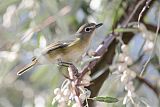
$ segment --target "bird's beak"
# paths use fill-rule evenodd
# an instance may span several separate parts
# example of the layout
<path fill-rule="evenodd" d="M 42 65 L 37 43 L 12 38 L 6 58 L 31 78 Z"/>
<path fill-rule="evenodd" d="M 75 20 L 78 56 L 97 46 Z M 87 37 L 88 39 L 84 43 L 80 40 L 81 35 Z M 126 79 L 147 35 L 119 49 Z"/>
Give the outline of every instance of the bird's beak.
<path fill-rule="evenodd" d="M 98 28 L 104 24 L 102 23 L 98 23 L 100 24 L 96 24 L 95 28 Z"/>

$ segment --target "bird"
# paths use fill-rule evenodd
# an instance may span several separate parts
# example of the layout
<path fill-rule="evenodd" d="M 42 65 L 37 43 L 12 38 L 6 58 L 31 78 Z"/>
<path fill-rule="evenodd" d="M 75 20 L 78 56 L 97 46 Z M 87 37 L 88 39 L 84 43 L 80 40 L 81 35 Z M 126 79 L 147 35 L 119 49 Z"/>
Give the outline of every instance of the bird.
<path fill-rule="evenodd" d="M 52 43 L 47 46 L 42 50 L 41 55 L 33 57 L 31 62 L 25 66 L 17 72 L 17 75 L 21 75 L 27 71 L 35 66 L 35 65 L 44 64 L 47 62 L 49 62 L 53 63 L 59 61 L 57 60 L 61 60 L 67 62 L 76 62 L 87 50 L 90 44 L 91 40 L 91 39 L 95 34 L 95 30 L 104 24 L 102 23 L 97 24 L 95 23 L 87 23 L 83 25 L 82 25 L 74 35 L 75 38 L 71 40 L 61 41 L 57 41 L 59 42 Z"/>

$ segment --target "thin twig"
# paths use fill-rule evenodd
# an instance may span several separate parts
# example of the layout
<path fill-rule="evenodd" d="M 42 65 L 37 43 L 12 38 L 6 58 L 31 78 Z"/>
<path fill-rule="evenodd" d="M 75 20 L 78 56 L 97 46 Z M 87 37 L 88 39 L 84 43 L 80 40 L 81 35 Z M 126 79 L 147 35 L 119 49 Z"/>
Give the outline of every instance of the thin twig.
<path fill-rule="evenodd" d="M 141 72 L 140 75 L 142 77 L 144 73 L 145 72 L 148 65 L 154 53 L 155 48 L 156 46 L 158 35 L 159 30 L 160 26 L 160 11 L 158 14 L 158 21 L 157 26 L 156 35 L 154 41 L 154 46 L 148 59 L 145 63 Z"/>
<path fill-rule="evenodd" d="M 147 8 L 149 8 L 149 5 L 152 0 L 148 0 L 147 2 L 146 0 L 146 4 L 141 11 L 138 18 L 138 26 L 139 28 L 139 23 L 143 13 L 146 9 Z"/>
<path fill-rule="evenodd" d="M 127 19 L 123 25 L 123 27 L 126 27 L 127 25 L 133 17 L 136 12 L 137 12 L 138 8 L 142 5 L 145 0 L 140 0 L 133 11 L 130 15 L 128 19 Z"/>

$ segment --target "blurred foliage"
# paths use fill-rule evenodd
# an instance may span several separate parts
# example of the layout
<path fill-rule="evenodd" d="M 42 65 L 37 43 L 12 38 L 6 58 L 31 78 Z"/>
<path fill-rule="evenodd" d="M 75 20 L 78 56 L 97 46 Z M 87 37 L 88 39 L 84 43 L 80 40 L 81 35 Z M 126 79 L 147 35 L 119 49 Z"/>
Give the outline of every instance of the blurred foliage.
<path fill-rule="evenodd" d="M 64 78 L 62 74 L 58 72 L 57 66 L 52 64 L 46 65 L 40 65 L 19 77 L 16 74 L 16 72 L 32 59 L 31 58 L 34 56 L 36 48 L 43 48 L 48 44 L 55 41 L 60 40 L 70 39 L 74 34 L 79 27 L 81 25 L 88 22 L 100 22 L 104 23 L 103 27 L 96 32 L 96 36 L 94 37 L 91 45 L 91 49 L 94 49 L 101 43 L 108 32 L 111 32 L 113 23 L 119 20 L 119 19 L 125 12 L 123 8 L 119 8 L 120 4 L 123 0 L 0 0 L 0 107 L 52 107 L 51 103 L 53 98 L 53 92 L 54 88 L 59 87 L 62 82 Z M 104 96 L 117 96 L 122 97 L 125 93 L 122 84 L 115 77 L 111 76 L 105 82 L 99 94 Z M 150 78 L 149 81 L 154 84 L 156 80 L 158 88 L 160 86 L 160 77 L 159 68 L 160 56 L 159 58 L 160 51 L 159 47 L 160 39 L 158 38 L 156 54 L 159 62 L 153 61 L 154 63 L 149 66 L 146 78 Z M 145 100 L 149 101 L 150 105 L 154 105 L 151 107 L 158 107 L 158 102 L 155 95 L 152 91 L 145 87 L 142 87 L 137 90 L 137 93 L 145 98 Z M 136 33 L 135 36 L 129 44 L 132 56 L 137 58 L 138 48 L 143 41 L 139 35 L 142 35 L 142 33 Z M 156 10 L 160 5 L 156 1 L 145 18 L 144 22 L 146 23 L 155 25 L 158 22 L 152 17 L 156 17 Z M 122 105 L 122 101 L 112 105 L 110 104 L 99 104 L 102 106 L 113 107 L 117 107 Z M 49 25 L 45 26 L 44 21 L 50 17 L 52 17 L 54 21 Z M 133 0 L 125 1 L 121 4 L 124 8 L 129 1 L 133 1 Z M 66 9 L 59 15 L 60 10 L 66 7 Z M 120 32 L 123 32 L 123 29 L 120 29 Z M 136 69 L 143 65 L 141 64 Z M 153 31 L 152 33 L 154 36 L 155 34 Z M 35 28 L 41 28 L 38 30 Z M 157 79 L 159 79 L 157 83 Z"/>

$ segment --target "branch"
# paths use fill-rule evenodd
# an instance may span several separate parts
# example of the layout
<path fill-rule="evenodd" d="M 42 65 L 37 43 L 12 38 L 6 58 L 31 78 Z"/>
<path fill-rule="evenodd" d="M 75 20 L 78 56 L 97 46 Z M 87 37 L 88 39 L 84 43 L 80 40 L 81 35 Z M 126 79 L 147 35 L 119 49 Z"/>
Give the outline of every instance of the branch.
<path fill-rule="evenodd" d="M 73 87 L 73 92 L 75 95 L 75 100 L 78 107 L 83 107 L 83 105 L 81 99 L 79 97 L 80 93 L 78 88 L 77 85 L 78 87 L 77 83 L 77 79 L 78 79 L 76 75 L 78 73 L 76 73 L 78 69 L 72 64 L 73 65 L 71 65 L 68 67 L 69 77 L 72 81 L 71 80 L 72 89 Z"/>
<path fill-rule="evenodd" d="M 114 41 L 113 40 L 115 39 L 115 35 L 113 34 L 109 34 L 113 36 L 111 40 L 110 41 L 110 46 L 106 44 L 107 48 L 104 48 L 106 47 L 100 45 L 97 49 L 102 51 L 105 53 L 98 55 L 101 56 L 101 59 L 91 62 L 83 71 L 83 75 L 80 76 L 83 76 L 88 70 L 92 70 L 92 74 L 99 71 L 99 68 L 100 70 L 103 66 L 103 68 L 108 64 L 112 62 L 115 51 L 115 48 L 117 43 Z M 131 4 L 128 4 L 128 7 L 123 11 L 127 12 L 121 17 L 119 21 L 114 24 L 118 24 L 117 25 L 119 24 L 127 26 L 130 21 L 136 21 L 138 18 L 138 16 L 141 10 L 145 5 L 145 2 L 142 4 L 138 6 L 137 7 L 136 11 L 134 11 L 134 10 L 136 6 L 139 1 L 140 0 L 135 0 L 137 1 Z M 107 69 L 102 76 L 98 77 L 94 82 L 95 83 L 97 87 L 95 89 L 94 85 L 92 85 L 88 87 L 91 91 L 91 97 L 92 97 L 96 96 L 102 85 L 106 78 L 107 78 L 109 70 Z M 131 39 L 133 36 L 133 34 L 129 33 L 124 33 L 124 35 L 127 34 L 132 34 L 129 36 L 124 36 L 124 38 L 123 38 L 125 43 L 128 43 Z M 146 13 L 149 9 L 147 8 L 143 13 L 142 17 L 140 18 L 143 19 L 143 17 L 144 17 Z M 151 6 L 149 5 L 153 4 L 153 0 L 147 5 Z M 92 106 L 93 106 L 92 104 L 94 103 L 90 102 L 89 101 L 89 105 Z M 126 21 L 130 15 L 130 18 L 129 21 L 126 22 Z M 127 13 L 128 17 L 124 17 Z M 109 48 L 109 51 L 105 51 L 105 50 Z M 103 40 L 106 41 L 106 38 Z M 133 7 L 130 9 L 128 8 Z M 128 14 L 134 14 L 132 15 L 131 15 Z M 112 42 L 112 46 L 111 44 Z M 105 60 L 105 64 L 104 62 Z M 99 84 L 96 84 L 97 83 Z"/>
<path fill-rule="evenodd" d="M 113 34 L 109 34 L 99 46 L 96 50 L 95 53 L 94 57 L 95 56 L 100 56 L 101 58 L 94 61 L 90 62 L 88 66 L 84 68 L 81 75 L 80 76 L 81 79 L 88 71 L 92 70 L 101 59 L 102 57 L 105 53 L 106 51 L 107 53 L 108 48 L 115 38 L 115 35 Z"/>

